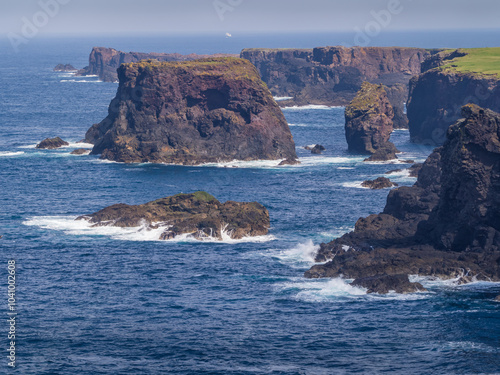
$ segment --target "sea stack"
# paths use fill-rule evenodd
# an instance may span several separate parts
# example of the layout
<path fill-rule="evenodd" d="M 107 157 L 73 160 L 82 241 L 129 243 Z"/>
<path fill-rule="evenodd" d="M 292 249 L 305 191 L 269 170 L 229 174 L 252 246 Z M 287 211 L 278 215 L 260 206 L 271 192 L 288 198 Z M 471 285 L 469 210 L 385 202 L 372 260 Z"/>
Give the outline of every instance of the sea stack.
<path fill-rule="evenodd" d="M 160 62 L 151 60 L 121 65 L 118 70 L 119 84 L 117 93 L 110 105 L 108 115 L 102 122 L 91 127 L 86 135 L 86 141 L 95 144 L 91 154 L 101 154 L 101 158 L 121 162 L 148 162 L 193 165 L 204 163 L 238 160 L 269 160 L 296 159 L 295 146 L 290 130 L 283 114 L 254 66 L 246 60 L 237 58 L 212 58 L 186 62 Z"/>
<path fill-rule="evenodd" d="M 384 275 L 414 274 L 447 278 L 462 276 L 461 282 L 469 282 L 475 278 L 481 280 L 500 281 L 500 114 L 471 104 L 463 107 L 462 118 L 449 128 L 446 143 L 431 154 L 418 174 L 418 179 L 414 186 L 395 189 L 390 192 L 383 213 L 359 219 L 355 226 L 355 230 L 327 244 L 322 244 L 316 258 L 318 262 L 330 261 L 322 265 L 313 266 L 305 275 L 309 278 L 342 276 L 353 279 Z"/>
<path fill-rule="evenodd" d="M 368 161 L 381 161 L 395 159 L 397 150 L 393 143 L 389 141 L 393 128 L 394 111 L 389 101 L 383 85 L 376 85 L 368 82 L 364 82 L 360 90 L 345 110 L 345 130 L 349 151 L 358 153 L 371 155 Z"/>

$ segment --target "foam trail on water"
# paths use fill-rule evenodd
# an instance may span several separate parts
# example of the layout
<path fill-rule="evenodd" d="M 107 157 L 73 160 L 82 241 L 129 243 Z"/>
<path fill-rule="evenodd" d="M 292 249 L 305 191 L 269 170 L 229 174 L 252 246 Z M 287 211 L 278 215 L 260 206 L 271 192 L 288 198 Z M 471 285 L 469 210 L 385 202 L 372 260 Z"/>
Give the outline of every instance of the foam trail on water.
<path fill-rule="evenodd" d="M 283 107 L 282 110 L 287 111 L 291 111 L 310 110 L 324 110 L 341 109 L 346 107 L 340 106 L 336 106 L 316 105 L 306 105 L 304 106 L 299 106 Z"/>
<path fill-rule="evenodd" d="M 0 152 L 0 157 L 8 157 L 17 156 L 25 154 L 26 153 L 21 151 L 17 152 L 1 151 Z"/>
<path fill-rule="evenodd" d="M 184 234 L 170 240 L 160 240 L 161 235 L 166 227 L 160 227 L 153 230 L 147 223 L 137 227 L 122 228 L 120 227 L 107 226 L 93 227 L 92 224 L 85 220 L 78 220 L 73 216 L 41 216 L 29 218 L 23 222 L 24 225 L 37 227 L 45 229 L 60 231 L 68 235 L 72 235 L 79 236 L 83 235 L 94 236 L 103 236 L 118 240 L 137 241 L 180 242 L 204 242 L 225 243 L 266 242 L 274 240 L 275 236 L 269 235 L 243 238 L 238 240 L 230 238 L 228 233 L 223 231 L 223 241 L 213 237 L 206 237 L 201 241 L 188 234 Z"/>
<path fill-rule="evenodd" d="M 93 80 L 75 79 L 68 79 L 66 80 L 62 80 L 59 82 L 68 83 L 101 83 L 104 81 L 98 80 Z"/>

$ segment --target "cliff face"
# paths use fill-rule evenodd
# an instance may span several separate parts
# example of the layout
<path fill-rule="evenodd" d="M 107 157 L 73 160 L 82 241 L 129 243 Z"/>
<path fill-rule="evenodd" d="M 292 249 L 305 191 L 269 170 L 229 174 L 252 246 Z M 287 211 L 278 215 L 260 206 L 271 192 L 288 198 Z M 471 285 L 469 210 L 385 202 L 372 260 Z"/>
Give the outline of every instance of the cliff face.
<path fill-rule="evenodd" d="M 382 85 L 376 85 L 365 82 L 360 90 L 345 110 L 345 130 L 349 151 L 365 154 L 373 154 L 382 148 L 386 148 L 391 146 L 395 149 L 394 145 L 389 141 L 393 128 L 393 121 L 394 113 L 385 91 Z"/>
<path fill-rule="evenodd" d="M 471 103 L 500 112 L 500 82 L 499 75 L 491 74 L 491 68 L 495 68 L 495 61 L 500 61 L 500 53 L 494 49 L 472 49 L 469 50 L 443 51 L 428 58 L 422 65 L 422 74 L 412 78 L 410 82 L 407 110 L 411 138 L 413 142 L 435 145 L 443 144 L 446 138 L 446 133 L 449 126 L 459 119 L 462 106 Z"/>
<path fill-rule="evenodd" d="M 383 47 L 320 47 L 312 49 L 246 49 L 241 52 L 241 57 L 249 60 L 257 67 L 263 79 L 275 96 L 289 96 L 294 98 L 289 104 L 295 104 L 299 105 L 308 104 L 347 105 L 354 97 L 364 81 L 379 84 L 383 84 L 390 87 L 399 86 L 397 90 L 389 95 L 391 102 L 397 115 L 397 127 L 406 127 L 406 121 L 403 111 L 407 96 L 408 82 L 412 76 L 421 73 L 421 63 L 435 51 L 415 48 Z"/>
<path fill-rule="evenodd" d="M 213 57 L 237 57 L 237 55 L 220 54 L 212 55 L 200 55 L 194 54 L 184 55 L 176 53 L 154 53 L 124 52 L 110 48 L 100 47 L 94 47 L 91 52 L 89 58 L 89 65 L 78 72 L 77 75 L 85 76 L 88 75 L 97 75 L 100 80 L 107 82 L 114 82 L 118 81 L 117 69 L 122 64 L 136 62 L 143 60 L 154 59 L 162 62 L 177 61 L 188 61 L 198 59 Z"/>
<path fill-rule="evenodd" d="M 237 160 L 280 159 L 296 159 L 293 139 L 284 116 L 254 67 L 246 60 L 235 58 L 215 58 L 190 62 L 166 63 L 147 61 L 122 65 L 118 70 L 120 84 L 116 96 L 110 104 L 108 116 L 100 123 L 91 127 L 86 135 L 86 141 L 95 144 L 91 154 L 101 154 L 101 158 L 122 162 L 150 162 L 188 164 Z"/>
<path fill-rule="evenodd" d="M 366 277 L 387 274 L 415 274 L 446 277 L 453 277 L 468 274 L 467 282 L 472 278 L 500 280 L 500 114 L 469 104 L 463 110 L 464 118 L 451 127 L 445 144 L 430 155 L 419 173 L 418 179 L 413 187 L 401 187 L 390 192 L 383 213 L 359 219 L 353 231 L 327 244 L 322 244 L 316 259 L 318 261 L 332 260 L 326 264 L 314 266 L 306 273 L 306 277 L 333 277 L 343 275 L 350 278 Z"/>

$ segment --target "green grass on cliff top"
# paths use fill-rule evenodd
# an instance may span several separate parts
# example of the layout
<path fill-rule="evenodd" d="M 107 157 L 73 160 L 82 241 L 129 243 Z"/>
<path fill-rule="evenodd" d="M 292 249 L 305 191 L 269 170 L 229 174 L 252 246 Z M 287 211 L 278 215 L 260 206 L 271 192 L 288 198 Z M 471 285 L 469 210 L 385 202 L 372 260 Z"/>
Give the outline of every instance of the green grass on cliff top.
<path fill-rule="evenodd" d="M 482 48 L 460 49 L 460 51 L 464 51 L 468 55 L 451 60 L 448 64 L 442 66 L 441 69 L 448 71 L 451 71 L 465 73 L 471 73 L 475 75 L 486 76 L 494 76 L 498 79 L 500 79 L 500 47 L 493 48 Z"/>

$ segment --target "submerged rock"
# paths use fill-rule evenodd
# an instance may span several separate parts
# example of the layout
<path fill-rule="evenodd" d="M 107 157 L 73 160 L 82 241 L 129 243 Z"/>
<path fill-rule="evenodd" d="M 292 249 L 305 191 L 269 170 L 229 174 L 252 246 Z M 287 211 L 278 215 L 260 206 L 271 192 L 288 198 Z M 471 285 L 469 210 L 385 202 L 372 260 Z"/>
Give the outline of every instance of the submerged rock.
<path fill-rule="evenodd" d="M 290 165 L 298 165 L 302 163 L 297 159 L 285 159 L 279 163 L 279 166 Z"/>
<path fill-rule="evenodd" d="M 266 208 L 257 202 L 244 203 L 229 201 L 222 203 L 206 192 L 199 191 L 191 194 L 180 194 L 139 205 L 116 204 L 89 215 L 80 216 L 75 220 L 87 220 L 95 226 L 133 227 L 144 226 L 150 229 L 162 229 L 159 239 L 165 240 L 174 238 L 180 235 L 188 235 L 200 240 L 211 238 L 221 240 L 227 237 L 233 239 L 240 239 L 246 237 L 266 235 L 270 226 L 269 214 Z"/>
<path fill-rule="evenodd" d="M 404 274 L 400 275 L 381 275 L 358 278 L 353 281 L 351 285 L 360 287 L 367 288 L 367 293 L 371 293 L 386 294 L 392 291 L 401 294 L 413 293 L 426 290 L 420 283 L 414 282 L 410 282 L 407 275 Z"/>
<path fill-rule="evenodd" d="M 304 146 L 304 149 L 307 150 L 311 151 L 312 154 L 320 154 L 327 149 L 324 146 L 317 144 L 316 145 L 308 146 Z"/>
<path fill-rule="evenodd" d="M 327 244 L 321 244 L 316 258 L 318 262 L 330 261 L 324 264 L 314 266 L 304 275 L 311 278 L 343 276 L 347 278 L 359 278 L 381 275 L 416 274 L 446 278 L 453 278 L 466 275 L 462 280 L 466 282 L 474 279 L 481 280 L 500 281 L 500 114 L 472 105 L 463 107 L 463 118 L 450 128 L 446 143 L 431 154 L 421 168 L 414 186 L 395 189 L 389 193 L 383 213 L 359 219 L 355 226 L 355 230 Z M 343 251 L 346 245 L 351 251 Z"/>
<path fill-rule="evenodd" d="M 495 301 L 500 302 L 500 295 L 496 297 L 495 300 Z"/>
<path fill-rule="evenodd" d="M 89 154 L 90 152 L 90 150 L 82 148 L 77 149 L 73 150 L 70 154 L 75 155 L 82 155 Z"/>
<path fill-rule="evenodd" d="M 37 149 L 54 149 L 69 145 L 69 143 L 63 140 L 59 137 L 54 137 L 56 138 L 47 138 L 38 144 L 36 146 Z"/>
<path fill-rule="evenodd" d="M 363 187 L 367 187 L 371 189 L 378 189 L 389 188 L 393 187 L 398 186 L 398 184 L 391 181 L 388 178 L 384 177 L 378 177 L 377 179 L 373 180 L 369 180 L 365 181 L 361 184 Z"/>
<path fill-rule="evenodd" d="M 360 90 L 345 110 L 345 133 L 349 151 L 364 154 L 371 154 L 373 158 L 366 160 L 373 161 L 381 161 L 395 159 L 398 151 L 394 145 L 389 141 L 393 128 L 393 121 L 394 113 L 385 91 L 382 85 L 376 85 L 364 82 Z"/>
<path fill-rule="evenodd" d="M 76 67 L 75 69 L 71 64 L 59 64 L 55 66 L 53 70 L 57 72 L 72 72 L 77 71 Z"/>
<path fill-rule="evenodd" d="M 121 162 L 149 162 L 193 165 L 202 163 L 238 160 L 263 160 L 296 159 L 295 145 L 290 130 L 283 114 L 256 70 L 247 60 L 232 58 L 215 58 L 189 62 L 163 63 L 152 61 L 143 61 L 139 63 L 123 64 L 118 70 L 120 82 L 116 96 L 110 104 L 108 116 L 100 123 L 91 127 L 86 135 L 86 141 L 95 145 L 91 154 L 101 154 L 101 158 Z"/>

